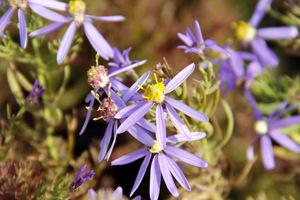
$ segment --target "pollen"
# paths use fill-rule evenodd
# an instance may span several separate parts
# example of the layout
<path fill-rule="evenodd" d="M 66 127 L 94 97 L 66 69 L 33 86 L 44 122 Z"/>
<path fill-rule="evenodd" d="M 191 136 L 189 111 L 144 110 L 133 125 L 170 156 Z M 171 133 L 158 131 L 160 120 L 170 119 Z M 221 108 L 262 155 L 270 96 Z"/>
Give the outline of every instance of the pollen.
<path fill-rule="evenodd" d="M 25 11 L 26 10 L 28 9 L 28 1 L 26 0 L 9 0 L 9 2 L 11 6 L 20 8 Z"/>
<path fill-rule="evenodd" d="M 162 149 L 158 142 L 156 141 L 154 141 L 154 145 L 153 146 L 148 148 L 148 151 L 152 153 L 159 153 L 163 150 Z"/>
<path fill-rule="evenodd" d="M 235 33 L 238 40 L 245 42 L 249 42 L 253 40 L 255 38 L 256 34 L 256 29 L 250 25 L 250 24 L 243 21 L 241 21 L 237 24 L 233 24 L 234 30 L 235 28 Z"/>
<path fill-rule="evenodd" d="M 100 109 L 98 110 L 100 110 L 100 114 L 102 118 L 102 119 L 106 121 L 112 117 L 114 117 L 118 111 L 118 107 L 116 106 L 114 101 L 110 98 L 104 98 L 101 103 Z"/>
<path fill-rule="evenodd" d="M 143 97 L 148 100 L 148 102 L 156 101 L 154 102 L 158 103 L 162 103 L 165 99 L 164 91 L 168 88 L 164 86 L 164 81 L 163 77 L 161 82 L 158 82 L 156 74 L 154 74 L 156 82 L 156 84 L 148 85 L 145 89 L 141 87 L 140 88 L 144 90 L 144 95 Z"/>
<path fill-rule="evenodd" d="M 95 88 L 105 88 L 109 82 L 108 74 L 108 70 L 103 66 L 101 65 L 95 66 L 97 67 L 92 66 L 91 69 L 89 69 L 87 73 L 88 79 L 88 84 Z"/>
<path fill-rule="evenodd" d="M 86 4 L 81 0 L 72 0 L 74 1 L 70 1 L 68 6 L 69 8 L 69 12 L 72 16 L 77 25 L 77 26 L 81 26 L 83 24 L 85 16 L 84 18 L 84 16 L 86 8 Z"/>
<path fill-rule="evenodd" d="M 254 125 L 254 130 L 257 132 L 255 133 L 262 134 L 266 134 L 268 131 L 268 125 L 265 121 L 261 120 L 257 121 L 256 121 Z"/>

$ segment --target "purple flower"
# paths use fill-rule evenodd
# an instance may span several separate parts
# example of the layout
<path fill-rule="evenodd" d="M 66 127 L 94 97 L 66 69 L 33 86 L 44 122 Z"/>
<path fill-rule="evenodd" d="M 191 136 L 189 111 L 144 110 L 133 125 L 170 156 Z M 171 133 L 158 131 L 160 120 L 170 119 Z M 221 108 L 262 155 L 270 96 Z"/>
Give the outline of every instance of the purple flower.
<path fill-rule="evenodd" d="M 230 53 L 224 49 L 218 46 L 217 45 L 213 40 L 207 39 L 204 41 L 201 31 L 200 26 L 197 20 L 194 21 L 194 25 L 196 36 L 196 38 L 193 34 L 190 28 L 186 28 L 186 34 L 178 33 L 178 37 L 186 44 L 186 46 L 182 45 L 178 46 L 179 49 L 184 49 L 184 52 L 187 53 L 191 52 L 200 56 L 204 56 L 204 51 L 207 49 L 211 49 L 226 55 L 230 57 Z"/>
<path fill-rule="evenodd" d="M 126 67 L 132 64 L 139 62 L 140 61 L 133 61 L 129 59 L 129 54 L 132 48 L 130 47 L 122 52 L 122 55 L 121 53 L 117 47 L 113 47 L 114 54 L 113 59 L 114 62 L 110 62 L 109 61 L 108 66 L 110 66 L 110 70 L 115 70 L 121 68 Z"/>
<path fill-rule="evenodd" d="M 280 119 L 283 115 L 292 110 L 298 107 L 298 105 L 293 105 L 286 107 L 289 102 L 284 100 L 275 110 L 272 114 L 270 114 L 265 120 L 263 117 L 263 113 L 258 108 L 255 102 L 250 102 L 254 107 L 254 114 L 257 120 L 254 126 L 254 128 L 257 134 L 256 136 L 247 150 L 247 157 L 250 162 L 254 157 L 254 145 L 260 138 L 260 144 L 262 160 L 265 168 L 269 171 L 275 167 L 275 163 L 274 156 L 272 148 L 272 140 L 273 140 L 280 145 L 290 150 L 295 152 L 300 153 L 300 145 L 284 134 L 280 132 L 280 129 L 294 125 L 300 123 L 300 115 L 292 116 Z M 252 100 L 255 101 L 254 97 Z"/>
<path fill-rule="evenodd" d="M 123 16 L 94 16 L 85 14 L 86 4 L 81 0 L 71 0 L 68 5 L 68 10 L 69 14 L 66 16 L 53 12 L 45 12 L 43 17 L 55 22 L 51 24 L 40 29 L 36 30 L 29 34 L 30 37 L 37 36 L 41 36 L 52 32 L 56 30 L 66 23 L 71 22 L 61 42 L 57 55 L 57 60 L 58 64 L 61 64 L 65 58 L 69 50 L 77 29 L 83 27 L 85 33 L 87 37 L 94 49 L 98 52 L 100 56 L 107 60 L 114 55 L 113 49 L 111 47 L 108 43 L 92 24 L 92 20 L 110 21 L 112 22 L 121 21 L 125 19 Z M 60 8 L 58 9 L 63 9 L 62 5 Z"/>
<path fill-rule="evenodd" d="M 89 189 L 88 194 L 88 200 L 100 200 L 105 199 L 122 200 L 123 198 L 123 191 L 122 187 L 119 186 L 113 193 L 110 197 L 107 193 L 106 191 L 106 195 L 99 197 L 101 195 L 97 195 L 97 194 L 93 189 Z M 133 200 L 140 200 L 142 199 L 141 196 L 138 196 L 132 199 Z"/>
<path fill-rule="evenodd" d="M 270 40 L 278 39 L 291 39 L 297 37 L 298 33 L 298 29 L 293 26 L 275 27 L 261 28 L 257 28 L 259 23 L 265 14 L 267 9 L 270 5 L 272 1 L 270 0 L 260 0 L 257 5 L 255 11 L 252 16 L 248 23 L 242 21 L 238 24 L 236 24 L 236 35 L 237 39 L 243 43 L 243 46 L 247 46 L 247 44 L 251 44 L 252 50 L 257 56 L 260 62 L 264 65 L 270 67 L 274 67 L 279 64 L 279 60 L 275 53 L 267 46 L 265 39 L 272 39 Z"/>
<path fill-rule="evenodd" d="M 155 74 L 156 83 L 146 87 L 143 98 L 146 99 L 133 104 L 121 110 L 116 114 L 115 118 L 121 118 L 128 117 L 120 126 L 117 132 L 120 133 L 124 132 L 138 121 L 156 104 L 156 114 L 162 110 L 164 105 L 171 120 L 179 132 L 188 138 L 192 136 L 189 130 L 175 110 L 176 109 L 189 116 L 199 121 L 209 121 L 206 115 L 194 109 L 179 101 L 167 96 L 165 96 L 173 91 L 186 80 L 189 75 L 194 71 L 195 64 L 191 64 L 180 72 L 164 86 L 164 79 L 159 83 Z"/>
<path fill-rule="evenodd" d="M 88 77 L 88 83 L 94 88 L 93 92 L 96 94 L 102 94 L 103 90 L 108 91 L 109 84 L 110 86 L 111 84 L 111 88 L 116 90 L 122 94 L 126 94 L 128 91 L 128 87 L 127 87 L 120 82 L 120 78 L 116 77 L 112 77 L 114 76 L 141 65 L 145 63 L 146 59 L 137 63 L 135 63 L 126 67 L 121 68 L 117 70 L 110 72 L 103 66 L 99 65 L 95 67 L 93 65 L 91 68 L 87 73 Z M 86 97 L 85 102 L 90 104 L 89 105 L 88 107 L 92 108 L 94 104 L 95 98 L 91 93 Z M 79 134 L 83 134 L 84 130 L 85 130 L 91 115 L 91 110 L 88 110 L 84 124 Z M 134 96 L 131 89 L 131 92 L 127 94 L 126 101 L 130 100 L 134 100 L 130 98 Z M 129 95 L 131 95 L 129 99 Z"/>
<path fill-rule="evenodd" d="M 191 137 L 187 138 L 180 134 L 174 135 L 166 138 L 166 113 L 162 110 L 158 109 L 156 117 L 157 131 L 155 132 L 156 136 L 156 140 L 152 139 L 153 146 L 150 146 L 145 143 L 146 147 L 133 152 L 129 154 L 112 161 L 112 165 L 122 165 L 127 164 L 144 157 L 143 163 L 142 163 L 136 179 L 130 194 L 130 197 L 134 193 L 140 184 L 148 167 L 150 160 L 153 155 L 150 171 L 150 184 L 149 188 L 150 196 L 151 200 L 157 200 L 160 192 L 161 176 L 162 176 L 165 182 L 168 189 L 173 196 L 178 197 L 179 193 L 177 188 L 173 180 L 173 176 L 183 188 L 189 191 L 191 190 L 190 186 L 187 180 L 182 171 L 173 158 L 177 159 L 181 161 L 198 167 L 205 168 L 209 165 L 207 162 L 201 158 L 195 155 L 180 148 L 174 147 L 174 145 L 167 145 L 168 142 L 173 143 L 198 140 L 203 138 L 207 135 L 202 132 L 195 132 L 191 133 Z"/>
<path fill-rule="evenodd" d="M 74 191 L 78 189 L 81 185 L 89 179 L 93 177 L 95 173 L 94 174 L 94 170 L 91 171 L 83 175 L 82 174 L 86 171 L 87 167 L 87 165 L 84 165 L 84 167 L 82 167 L 76 175 L 74 179 L 71 183 L 69 187 L 70 191 Z"/>
<path fill-rule="evenodd" d="M 253 54 L 246 52 L 231 50 L 231 57 L 230 57 L 226 59 L 222 60 L 219 70 L 220 78 L 221 81 L 220 88 L 224 89 L 224 93 L 227 93 L 238 86 L 242 83 L 243 83 L 244 87 L 244 91 L 249 89 L 252 82 L 257 76 L 257 75 L 262 73 L 263 72 L 263 68 L 259 62 L 257 60 L 256 56 Z M 243 61 L 250 61 L 250 62 L 245 70 L 244 66 Z"/>
<path fill-rule="evenodd" d="M 47 89 L 45 89 L 41 86 L 39 87 L 40 82 L 37 80 L 36 79 L 33 85 L 32 89 L 28 96 L 27 95 L 26 101 L 28 104 L 32 104 L 36 102 L 46 90 Z"/>
<path fill-rule="evenodd" d="M 20 39 L 20 43 L 22 47 L 22 48 L 26 48 L 28 40 L 27 33 L 27 26 L 26 22 L 25 13 L 24 12 L 28 10 L 29 7 L 31 9 L 39 15 L 44 16 L 44 12 L 52 13 L 54 12 L 44 7 L 53 8 L 58 7 L 58 6 L 65 9 L 67 4 L 53 0 L 9 0 L 9 3 L 8 3 L 0 7 L 2 8 L 8 6 L 10 7 L 8 9 L 0 19 L 0 33 L 2 33 L 7 26 L 11 21 L 11 16 L 17 8 L 18 12 L 19 30 Z M 2 37 L 7 37 L 3 34 L 0 35 Z"/>

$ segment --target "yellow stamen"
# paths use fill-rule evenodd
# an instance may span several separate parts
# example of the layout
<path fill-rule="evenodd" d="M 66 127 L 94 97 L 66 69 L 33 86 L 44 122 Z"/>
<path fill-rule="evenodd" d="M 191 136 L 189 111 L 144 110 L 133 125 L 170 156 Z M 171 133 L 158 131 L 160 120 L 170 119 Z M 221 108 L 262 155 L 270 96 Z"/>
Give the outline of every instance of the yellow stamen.
<path fill-rule="evenodd" d="M 256 29 L 250 25 L 250 24 L 243 21 L 241 21 L 237 24 L 238 23 L 235 23 L 232 25 L 235 30 L 235 32 L 237 39 L 241 41 L 248 42 L 254 39 L 256 35 Z"/>
<path fill-rule="evenodd" d="M 158 82 L 156 74 L 154 74 L 155 79 L 156 83 L 157 84 L 148 85 L 145 90 L 143 87 L 139 86 L 139 87 L 145 91 L 144 94 L 146 94 L 142 97 L 148 100 L 148 102 L 156 101 L 154 102 L 158 103 L 162 103 L 164 100 L 165 98 L 164 91 L 168 88 L 164 86 L 164 81 L 163 77 L 161 82 Z"/>
<path fill-rule="evenodd" d="M 73 18 L 77 25 L 78 26 L 82 25 L 82 24 L 84 21 L 84 16 L 86 7 L 85 3 L 81 0 L 72 0 L 74 1 L 70 1 L 68 7 L 69 5 L 69 12 L 73 17 Z"/>
<path fill-rule="evenodd" d="M 156 141 L 154 141 L 154 145 L 153 146 L 148 148 L 148 151 L 152 153 L 159 153 L 163 150 L 162 149 L 158 142 Z"/>
<path fill-rule="evenodd" d="M 268 125 L 265 121 L 261 120 L 257 121 L 256 121 L 254 125 L 254 130 L 257 132 L 255 133 L 262 134 L 266 134 L 268 131 Z"/>

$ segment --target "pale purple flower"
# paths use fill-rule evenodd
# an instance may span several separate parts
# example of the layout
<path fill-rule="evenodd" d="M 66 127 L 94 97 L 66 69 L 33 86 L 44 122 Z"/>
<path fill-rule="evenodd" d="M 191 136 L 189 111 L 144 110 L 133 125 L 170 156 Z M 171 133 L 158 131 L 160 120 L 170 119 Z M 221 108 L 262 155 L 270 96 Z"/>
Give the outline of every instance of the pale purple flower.
<path fill-rule="evenodd" d="M 194 25 L 196 36 L 196 38 L 193 34 L 190 28 L 186 28 L 186 34 L 178 33 L 178 37 L 186 44 L 186 46 L 182 45 L 178 46 L 179 49 L 184 49 L 185 54 L 186 53 L 190 53 L 189 52 L 202 56 L 205 54 L 205 50 L 207 49 L 211 49 L 230 57 L 230 53 L 226 50 L 216 44 L 216 42 L 210 39 L 207 39 L 204 41 L 201 31 L 200 26 L 197 20 L 194 21 Z"/>
<path fill-rule="evenodd" d="M 164 105 L 171 120 L 179 132 L 189 138 L 191 134 L 189 130 L 185 124 L 175 110 L 176 109 L 196 120 L 204 122 L 209 120 L 206 115 L 194 109 L 179 101 L 167 96 L 165 96 L 173 91 L 184 82 L 187 78 L 194 71 L 195 65 L 194 63 L 186 67 L 165 85 L 164 84 L 164 79 L 160 82 L 158 82 L 156 76 L 156 84 L 148 85 L 145 90 L 143 97 L 146 99 L 133 104 L 121 110 L 116 114 L 115 118 L 121 118 L 128 117 L 120 126 L 117 132 L 120 133 L 124 132 L 138 121 L 156 104 L 157 109 L 156 114 L 158 110 L 162 110 Z"/>
<path fill-rule="evenodd" d="M 33 85 L 32 89 L 29 94 L 26 98 L 26 102 L 29 104 L 32 104 L 36 102 L 46 90 L 46 88 L 45 90 L 42 86 L 38 85 L 41 83 L 37 80 L 36 79 Z"/>
<path fill-rule="evenodd" d="M 122 187 L 119 186 L 113 193 L 110 197 L 110 195 L 106 193 L 107 195 L 99 197 L 101 195 L 97 196 L 99 195 L 92 189 L 89 189 L 88 194 L 88 200 L 103 200 L 104 197 L 105 199 L 106 200 L 123 200 L 123 191 Z M 133 200 L 140 200 L 142 199 L 141 196 L 138 196 L 132 199 Z"/>
<path fill-rule="evenodd" d="M 41 16 L 44 16 L 44 13 L 54 13 L 54 12 L 44 7 L 52 8 L 61 7 L 59 8 L 65 9 L 67 8 L 67 4 L 58 1 L 52 0 L 9 0 L 9 3 L 3 5 L 1 8 L 8 6 L 10 7 L 8 9 L 0 19 L 0 33 L 2 33 L 7 26 L 11 21 L 11 17 L 15 10 L 18 10 L 19 31 L 20 39 L 20 43 L 22 47 L 22 48 L 26 48 L 28 42 L 27 29 L 27 25 L 25 15 L 25 13 L 29 8 Z M 4 34 L 0 34 L 1 37 L 6 37 Z"/>
<path fill-rule="evenodd" d="M 41 36 L 52 32 L 56 30 L 65 24 L 71 22 L 61 42 L 57 55 L 57 60 L 58 64 L 61 64 L 65 58 L 69 50 L 71 45 L 77 29 L 83 27 L 86 36 L 93 47 L 100 56 L 107 60 L 115 55 L 114 54 L 113 50 L 109 44 L 93 25 L 92 22 L 93 19 L 97 20 L 114 22 L 121 21 L 125 19 L 123 16 L 94 16 L 86 14 L 85 13 L 86 4 L 81 0 L 71 0 L 68 5 L 68 10 L 69 14 L 65 16 L 58 13 L 52 12 L 45 12 L 43 17 L 55 22 L 40 29 L 36 30 L 29 34 L 30 37 L 37 36 Z"/>
<path fill-rule="evenodd" d="M 146 147 L 135 151 L 129 154 L 112 161 L 111 165 L 122 165 L 127 164 L 144 157 L 144 159 L 142 163 L 136 179 L 130 194 L 131 197 L 140 184 L 144 176 L 149 164 L 152 156 L 152 161 L 150 169 L 150 182 L 149 191 L 151 200 L 155 200 L 158 199 L 160 191 L 161 177 L 162 176 L 167 187 L 170 192 L 173 196 L 178 197 L 179 193 L 177 188 L 174 182 L 173 177 L 176 179 L 183 188 L 189 191 L 191 190 L 190 186 L 187 180 L 182 171 L 173 158 L 177 159 L 188 164 L 203 168 L 207 168 L 208 164 L 205 160 L 191 153 L 186 151 L 181 148 L 174 147 L 174 145 L 170 145 L 166 143 L 173 143 L 198 140 L 203 138 L 207 135 L 202 132 L 195 132 L 191 133 L 191 137 L 187 138 L 180 134 L 174 135 L 166 138 L 166 113 L 162 109 L 158 109 L 157 115 L 156 117 L 157 131 L 155 132 L 157 140 L 152 139 L 153 146 L 150 146 L 145 143 Z"/>
<path fill-rule="evenodd" d="M 122 52 L 121 54 L 120 50 L 116 47 L 113 47 L 114 54 L 113 58 L 112 58 L 114 62 L 109 62 L 108 65 L 111 68 L 108 70 L 112 70 L 113 71 L 120 68 L 126 67 L 132 64 L 139 62 L 140 61 L 134 60 L 130 60 L 129 55 L 129 54 L 132 48 L 130 47 Z"/>
<path fill-rule="evenodd" d="M 109 84 L 110 86 L 111 84 L 111 88 L 114 89 L 124 95 L 127 93 L 129 88 L 122 84 L 120 78 L 116 77 L 112 77 L 114 76 L 121 73 L 139 66 L 145 63 L 147 61 L 145 60 L 139 62 L 110 72 L 103 66 L 100 65 L 95 67 L 93 65 L 92 67 L 88 72 L 88 83 L 94 88 L 93 93 L 101 95 L 103 91 L 103 90 L 108 91 Z M 89 104 L 88 108 L 92 108 L 94 104 L 95 98 L 91 93 L 86 97 L 85 102 Z M 85 130 L 91 115 L 91 110 L 88 110 L 84 124 L 79 134 L 83 134 L 84 130 Z M 132 89 L 130 93 L 127 94 L 126 101 L 138 100 L 140 98 L 134 99 L 131 98 L 135 96 L 139 96 L 131 92 L 133 91 Z"/>
<path fill-rule="evenodd" d="M 261 155 L 264 167 L 268 170 L 274 169 L 275 165 L 275 161 L 273 152 L 272 147 L 272 140 L 285 148 L 300 154 L 300 145 L 293 140 L 289 137 L 281 132 L 280 129 L 294 125 L 300 123 L 300 115 L 281 118 L 281 117 L 288 112 L 298 107 L 298 105 L 293 105 L 286 107 L 290 103 L 287 101 L 283 101 L 275 110 L 275 111 L 266 118 L 263 117 L 263 113 L 261 111 L 257 106 L 253 97 L 250 103 L 254 109 L 254 114 L 257 121 L 256 122 L 254 128 L 257 134 L 251 144 L 247 150 L 247 157 L 250 162 L 254 157 L 254 144 L 260 139 L 260 147 Z"/>
<path fill-rule="evenodd" d="M 279 65 L 279 59 L 276 55 L 267 45 L 265 39 L 269 40 L 286 39 L 290 39 L 294 38 L 298 36 L 298 31 L 297 27 L 291 26 L 278 27 L 256 28 L 265 14 L 267 9 L 270 5 L 272 1 L 270 0 L 260 0 L 257 5 L 255 10 L 251 18 L 248 23 L 242 21 L 236 25 L 236 35 L 238 39 L 242 42 L 243 46 L 251 45 L 253 51 L 256 55 L 261 63 L 269 67 L 274 67 Z"/>
<path fill-rule="evenodd" d="M 91 171 L 83 175 L 82 174 L 86 171 L 87 167 L 87 165 L 84 165 L 79 171 L 76 175 L 74 179 L 71 183 L 69 187 L 70 191 L 74 191 L 78 189 L 82 184 L 91 178 L 95 175 L 94 170 Z"/>

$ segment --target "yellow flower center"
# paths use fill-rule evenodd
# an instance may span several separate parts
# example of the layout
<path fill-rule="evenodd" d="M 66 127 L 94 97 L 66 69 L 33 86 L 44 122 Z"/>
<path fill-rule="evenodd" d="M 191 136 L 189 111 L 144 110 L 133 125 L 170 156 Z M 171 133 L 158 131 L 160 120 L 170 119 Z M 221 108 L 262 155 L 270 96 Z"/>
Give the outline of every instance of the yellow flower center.
<path fill-rule="evenodd" d="M 145 90 L 144 88 L 140 86 L 140 88 L 144 90 L 144 95 L 143 97 L 148 100 L 148 102 L 156 101 L 154 102 L 158 103 L 162 103 L 165 99 L 164 91 L 168 88 L 164 86 L 164 81 L 163 77 L 161 82 L 158 82 L 156 74 L 154 74 L 156 82 L 156 84 L 148 85 Z"/>
<path fill-rule="evenodd" d="M 233 24 L 234 29 L 235 27 L 235 32 L 237 39 L 241 41 L 248 42 L 254 39 L 256 35 L 256 29 L 249 24 L 243 21 L 241 21 L 237 24 Z"/>
<path fill-rule="evenodd" d="M 262 120 L 258 120 L 260 121 L 256 121 L 254 125 L 254 130 L 257 132 L 255 133 L 262 134 L 266 134 L 268 131 L 268 126 L 266 122 Z"/>
<path fill-rule="evenodd" d="M 81 0 L 73 0 L 69 2 L 69 12 L 73 17 L 73 18 L 77 25 L 78 26 L 82 25 L 84 21 L 84 16 L 86 8 L 86 4 Z"/>
<path fill-rule="evenodd" d="M 163 150 L 162 149 L 158 142 L 156 141 L 154 141 L 154 145 L 153 146 L 148 148 L 148 151 L 152 153 L 159 153 Z"/>
<path fill-rule="evenodd" d="M 10 5 L 14 7 L 18 7 L 22 9 L 22 10 L 26 10 L 28 7 L 28 1 L 26 0 L 9 0 Z"/>

